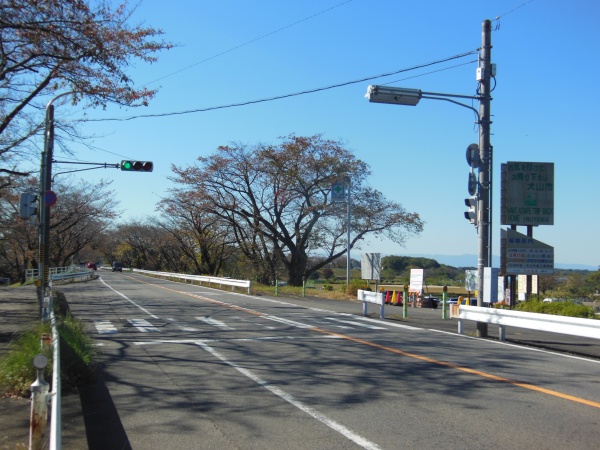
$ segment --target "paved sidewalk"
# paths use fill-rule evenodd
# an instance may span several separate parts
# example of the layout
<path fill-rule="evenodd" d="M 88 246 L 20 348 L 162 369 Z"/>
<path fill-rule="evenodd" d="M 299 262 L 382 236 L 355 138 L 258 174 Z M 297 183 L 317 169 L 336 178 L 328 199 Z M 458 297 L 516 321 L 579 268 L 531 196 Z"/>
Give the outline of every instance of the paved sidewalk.
<path fill-rule="evenodd" d="M 21 333 L 32 329 L 40 322 L 39 316 L 36 287 L 32 286 L 14 287 L 0 287 L 0 357 L 4 356 L 9 350 L 10 342 Z M 0 395 L 0 450 L 28 449 L 29 439 L 29 428 L 31 403 L 29 398 L 5 398 Z M 62 440 L 64 449 L 87 449 L 86 431 L 83 423 L 79 395 L 75 394 L 63 395 L 62 406 L 63 410 L 62 419 Z M 44 448 L 48 448 L 47 441 Z"/>

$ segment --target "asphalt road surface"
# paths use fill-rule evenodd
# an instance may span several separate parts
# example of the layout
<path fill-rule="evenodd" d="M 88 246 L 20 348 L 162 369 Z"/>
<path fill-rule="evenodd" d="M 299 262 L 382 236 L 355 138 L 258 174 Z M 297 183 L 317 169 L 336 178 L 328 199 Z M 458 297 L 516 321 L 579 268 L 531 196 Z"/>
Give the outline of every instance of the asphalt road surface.
<path fill-rule="evenodd" d="M 84 321 L 96 344 L 103 375 L 103 391 L 81 396 L 87 431 L 96 433 L 88 448 L 186 449 L 440 449 L 596 449 L 600 440 L 600 361 L 415 327 L 360 316 L 363 307 L 355 302 L 355 314 L 347 314 L 347 302 L 309 302 L 244 295 L 124 273 L 99 272 L 101 278 L 89 283 L 74 296 L 64 287 L 73 314 Z"/>

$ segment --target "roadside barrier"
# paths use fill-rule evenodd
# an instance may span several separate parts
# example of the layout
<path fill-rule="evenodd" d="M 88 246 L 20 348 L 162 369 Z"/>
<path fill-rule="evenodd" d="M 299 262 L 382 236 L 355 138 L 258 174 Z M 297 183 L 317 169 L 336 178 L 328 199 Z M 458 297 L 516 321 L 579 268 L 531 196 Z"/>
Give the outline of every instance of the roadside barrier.
<path fill-rule="evenodd" d="M 379 293 L 370 291 L 358 290 L 358 300 L 363 302 L 363 316 L 367 316 L 368 312 L 368 304 L 372 303 L 380 305 L 380 318 L 385 320 L 384 312 L 385 298 L 383 293 Z"/>
<path fill-rule="evenodd" d="M 180 274 L 175 273 L 159 272 L 136 269 L 132 269 L 133 272 L 150 275 L 162 278 L 171 278 L 193 283 L 195 282 L 201 285 L 205 283 L 209 285 L 214 284 L 220 287 L 224 285 L 232 287 L 232 291 L 235 287 L 242 288 L 246 288 L 249 295 L 251 294 L 251 280 L 238 280 L 230 278 L 225 278 L 205 276 Z"/>
<path fill-rule="evenodd" d="M 462 335 L 464 331 L 463 324 L 463 320 L 468 320 L 498 325 L 499 327 L 499 341 L 505 341 L 506 326 L 510 326 L 534 330 L 551 332 L 576 336 L 600 339 L 600 320 L 579 318 L 546 314 L 534 313 L 481 307 L 460 305 L 458 309 L 458 333 Z"/>

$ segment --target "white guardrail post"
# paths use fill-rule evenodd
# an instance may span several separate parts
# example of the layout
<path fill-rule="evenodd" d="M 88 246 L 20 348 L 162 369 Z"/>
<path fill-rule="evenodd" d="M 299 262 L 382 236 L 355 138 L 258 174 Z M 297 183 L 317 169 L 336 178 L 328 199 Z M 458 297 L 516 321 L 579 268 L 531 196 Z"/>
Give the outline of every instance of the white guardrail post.
<path fill-rule="evenodd" d="M 384 308 L 385 302 L 385 298 L 383 293 L 379 293 L 370 291 L 358 290 L 358 300 L 363 302 L 363 316 L 367 316 L 368 312 L 368 303 L 372 303 L 380 305 L 380 318 L 385 320 Z"/>
<path fill-rule="evenodd" d="M 468 320 L 498 325 L 499 327 L 499 337 L 500 341 L 504 341 L 506 332 L 505 328 L 508 326 L 570 335 L 600 339 L 600 320 L 570 317 L 546 314 L 480 307 L 459 305 L 458 317 L 458 333 L 462 334 L 464 330 L 463 321 Z"/>

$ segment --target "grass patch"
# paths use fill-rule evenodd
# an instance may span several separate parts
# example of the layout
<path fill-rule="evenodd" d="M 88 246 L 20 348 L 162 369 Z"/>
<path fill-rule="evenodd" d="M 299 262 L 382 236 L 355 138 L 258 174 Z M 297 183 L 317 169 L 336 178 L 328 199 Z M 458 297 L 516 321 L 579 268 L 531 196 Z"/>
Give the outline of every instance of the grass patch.
<path fill-rule="evenodd" d="M 60 339 L 61 377 L 63 392 L 70 392 L 76 391 L 77 387 L 92 382 L 93 364 L 95 354 L 92 341 L 86 333 L 83 323 L 71 316 L 65 297 L 62 293 L 55 293 L 55 312 L 57 320 L 57 327 Z M 0 393 L 5 396 L 22 397 L 30 397 L 30 385 L 35 381 L 37 374 L 32 362 L 36 355 L 42 353 L 48 357 L 49 363 L 44 372 L 44 378 L 49 384 L 51 380 L 53 357 L 51 347 L 44 351 L 41 345 L 41 337 L 43 333 L 51 334 L 50 323 L 45 323 L 22 333 L 9 343 L 9 351 L 0 361 Z"/>
<path fill-rule="evenodd" d="M 37 372 L 33 365 L 33 358 L 38 354 L 42 353 L 46 355 L 50 362 L 44 371 L 45 379 L 49 379 L 52 369 L 52 357 L 50 349 L 46 351 L 42 351 L 41 342 L 41 335 L 44 333 L 50 333 L 50 327 L 49 324 L 39 325 L 32 330 L 24 332 L 19 335 L 9 344 L 10 350 L 0 362 L 0 387 L 4 396 L 19 397 L 30 397 L 30 385 L 37 379 Z"/>

